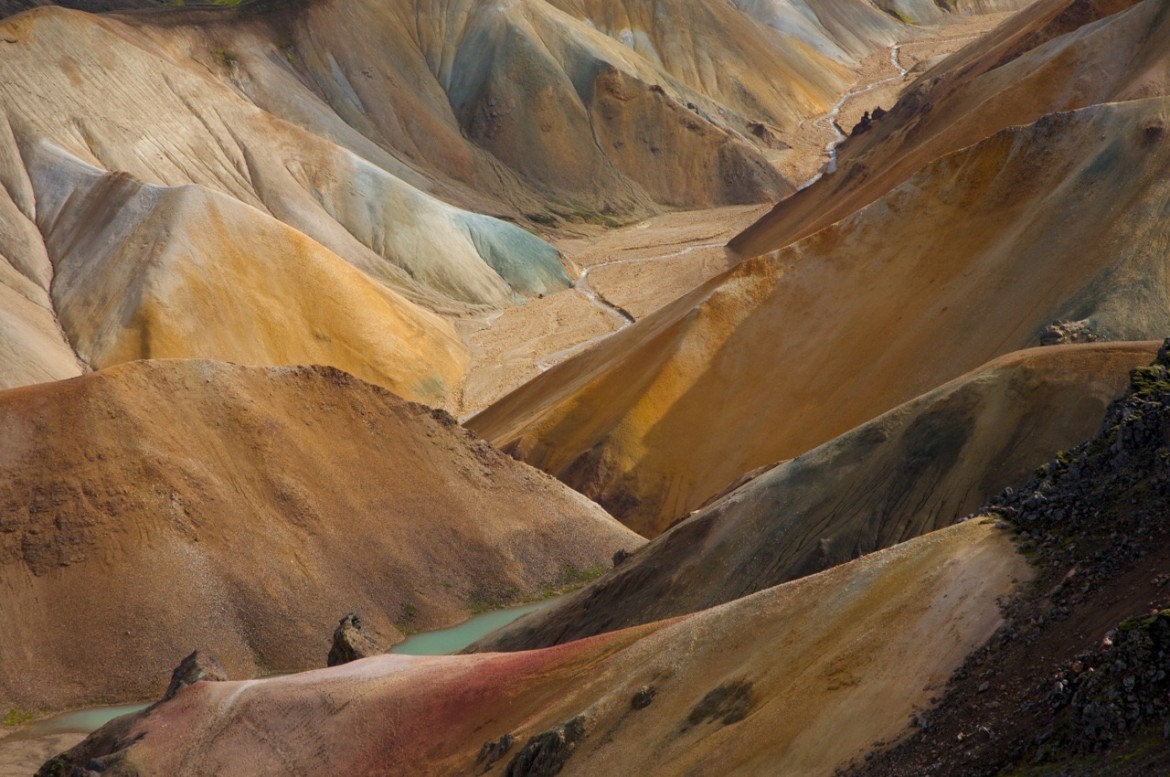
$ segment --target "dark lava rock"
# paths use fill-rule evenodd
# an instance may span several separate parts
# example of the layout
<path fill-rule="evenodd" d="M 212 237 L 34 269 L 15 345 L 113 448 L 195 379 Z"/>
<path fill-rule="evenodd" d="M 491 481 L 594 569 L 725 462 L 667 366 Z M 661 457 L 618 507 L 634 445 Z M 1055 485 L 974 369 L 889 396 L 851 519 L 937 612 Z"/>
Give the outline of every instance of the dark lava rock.
<path fill-rule="evenodd" d="M 174 669 L 170 683 L 163 697 L 163 701 L 169 700 L 183 688 L 201 681 L 226 681 L 228 677 L 225 671 L 215 658 L 196 650 L 189 655 Z"/>
<path fill-rule="evenodd" d="M 738 680 L 723 684 L 712 690 L 697 704 L 688 717 L 684 730 L 709 720 L 718 721 L 724 726 L 733 724 L 743 720 L 755 705 L 755 701 L 750 681 Z"/>
<path fill-rule="evenodd" d="M 344 616 L 340 621 L 333 635 L 333 643 L 327 659 L 327 665 L 331 667 L 340 665 L 364 658 L 379 655 L 383 652 L 374 640 L 363 632 L 360 616 L 353 612 Z"/>
<path fill-rule="evenodd" d="M 1082 775 L 1086 777 L 1127 777 L 1170 772 L 1170 624 L 1166 590 L 1170 560 L 1170 340 L 1166 340 L 1153 364 L 1132 370 L 1126 394 L 1109 405 L 1098 434 L 1038 467 L 1028 481 L 1006 489 L 975 515 L 998 515 L 997 525 L 1016 532 L 1019 550 L 1028 554 L 1038 576 L 1014 599 L 1003 603 L 1006 624 L 953 675 L 942 700 L 932 699 L 931 722 L 896 746 L 848 769 L 847 774 L 886 777 L 920 774 L 977 777 L 1006 774 Z"/>
<path fill-rule="evenodd" d="M 650 706 L 657 692 L 653 686 L 643 686 L 633 696 L 631 702 L 631 708 L 635 710 L 641 710 Z"/>
<path fill-rule="evenodd" d="M 487 772 L 511 749 L 515 741 L 514 736 L 510 733 L 506 733 L 497 740 L 485 741 L 476 759 L 476 764 L 482 766 L 482 773 Z"/>
<path fill-rule="evenodd" d="M 1055 726 L 1042 737 L 1065 752 L 1084 753 L 1104 750 L 1128 733 L 1136 731 L 1152 721 L 1164 726 L 1170 708 L 1170 609 L 1123 621 L 1096 654 L 1079 656 L 1060 673 L 1049 686 L 1048 703 L 1054 715 Z"/>
<path fill-rule="evenodd" d="M 584 716 L 578 716 L 555 728 L 532 737 L 508 765 L 504 773 L 505 777 L 550 777 L 559 773 L 575 750 L 578 743 L 584 738 L 586 731 Z"/>

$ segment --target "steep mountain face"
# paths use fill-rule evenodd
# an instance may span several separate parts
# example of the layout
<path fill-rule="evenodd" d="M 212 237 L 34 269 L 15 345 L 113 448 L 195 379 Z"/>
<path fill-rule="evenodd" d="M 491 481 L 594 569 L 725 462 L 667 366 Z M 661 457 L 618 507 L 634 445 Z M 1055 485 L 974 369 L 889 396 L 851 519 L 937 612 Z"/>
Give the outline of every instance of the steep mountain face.
<path fill-rule="evenodd" d="M 155 696 L 178 660 L 196 647 L 210 648 L 235 677 L 324 666 L 330 632 L 342 614 L 357 610 L 384 645 L 400 639 L 398 629 L 435 628 L 462 619 L 469 610 L 538 595 L 551 582 L 609 561 L 616 550 L 636 548 L 642 541 L 592 504 L 545 475 L 510 460 L 459 428 L 451 418 L 327 367 L 260 369 L 190 361 L 130 363 L 78 379 L 0 393 L 0 588 L 4 593 L 0 616 L 0 699 L 27 708 L 56 708 Z"/>
<path fill-rule="evenodd" d="M 831 3 L 802 0 L 732 0 L 735 6 L 760 22 L 840 61 L 857 60 L 872 52 L 876 46 L 892 44 L 905 37 L 905 25 L 867 0 L 847 0 Z"/>
<path fill-rule="evenodd" d="M 1130 370 L 1150 362 L 1157 345 L 1153 343 L 1072 346 L 1031 350 L 1006 356 L 885 414 L 812 451 L 769 469 L 665 533 L 590 586 L 483 639 L 474 650 L 513 650 L 547 646 L 708 608 L 948 526 L 977 509 L 1006 483 L 1019 481 L 1054 452 L 1069 447 L 1094 431 L 1107 405 L 1126 387 Z"/>
<path fill-rule="evenodd" d="M 104 769 L 121 774 L 284 774 L 292 763 L 302 773 L 480 773 L 491 768 L 505 774 L 685 774 L 774 772 L 821 776 L 901 730 L 906 718 L 1001 621 L 996 598 L 1010 593 L 1031 574 L 1005 534 L 988 523 L 971 522 L 796 582 L 682 619 L 625 631 L 548 650 L 511 654 L 425 658 L 382 656 L 302 676 L 241 683 L 200 683 L 136 718 L 112 724 L 57 762 L 58 769 L 100 758 Z"/>
<path fill-rule="evenodd" d="M 1129 341 L 1157 336 L 1169 326 L 1166 276 L 1166 98 L 1152 97 L 1045 116 L 1031 125 L 1009 128 L 928 164 L 883 197 L 804 240 L 741 265 L 582 356 L 564 363 L 501 400 L 468 423 L 480 433 L 596 499 L 638 531 L 652 537 L 747 471 L 797 455 L 1000 354 L 1037 344 L 1042 328 L 1054 320 L 1089 320 L 1101 337 Z M 1156 21 L 1166 15 L 1161 4 L 1135 6 Z M 1062 39 L 1069 46 L 1101 28 L 1092 26 Z M 1140 48 L 1131 62 L 1144 69 L 1149 60 Z M 1166 38 L 1141 38 L 1157 50 Z M 932 356 L 945 343 L 946 359 Z"/>

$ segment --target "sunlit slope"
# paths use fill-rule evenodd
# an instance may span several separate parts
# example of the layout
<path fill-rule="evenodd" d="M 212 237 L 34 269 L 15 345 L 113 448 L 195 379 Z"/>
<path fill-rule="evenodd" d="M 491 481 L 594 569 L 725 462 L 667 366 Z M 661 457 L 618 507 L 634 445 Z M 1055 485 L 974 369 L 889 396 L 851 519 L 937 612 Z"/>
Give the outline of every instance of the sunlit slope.
<path fill-rule="evenodd" d="M 234 21 L 209 27 L 207 34 L 236 55 L 230 76 L 264 110 L 338 138 L 364 155 L 354 133 L 384 149 L 424 176 L 477 191 L 498 209 L 575 220 L 595 220 L 646 213 L 662 204 L 695 206 L 766 200 L 791 191 L 790 184 L 770 167 L 765 154 L 784 145 L 771 137 L 793 131 L 800 120 L 822 113 L 853 77 L 847 65 L 800 46 L 731 8 L 692 1 L 662 5 L 647 20 L 647 35 L 662 37 L 664 48 L 656 54 L 628 47 L 600 30 L 584 8 L 561 10 L 546 2 L 394 2 L 321 2 L 245 22 L 241 31 Z M 754 126 L 767 127 L 769 140 L 751 133 Z M 722 63 L 717 77 L 711 74 L 713 61 Z"/>
<path fill-rule="evenodd" d="M 1095 432 L 1108 403 L 1126 387 L 1130 371 L 1149 362 L 1157 350 L 1157 342 L 1133 344 L 1099 344 L 1036 349 L 1010 354 L 903 405 L 795 459 L 771 468 L 664 534 L 590 586 L 480 641 L 475 650 L 512 650 L 546 646 L 704 609 L 942 528 L 978 509 L 1005 486 L 1023 480 L 1040 463 Z"/>
<path fill-rule="evenodd" d="M 1037 344 L 1042 328 L 1055 319 L 1088 319 L 1105 339 L 1144 340 L 1170 329 L 1167 210 L 1170 139 L 1163 131 L 1169 104 L 1156 98 L 1049 116 L 1031 126 L 1010 128 L 977 145 L 934 162 L 890 194 L 839 223 L 787 249 L 747 262 L 584 355 L 560 365 L 493 405 L 468 423 L 475 430 L 598 500 L 628 525 L 650 536 L 658 533 L 751 469 L 800 454 L 1001 354 Z"/>
<path fill-rule="evenodd" d="M 1046 114 L 1104 103 L 1161 96 L 1170 93 L 1170 16 L 1164 3 L 1153 0 L 1097 0 L 1093 2 L 1043 0 L 934 68 L 912 85 L 894 108 L 867 133 L 850 139 L 841 147 L 838 171 L 776 206 L 775 210 L 731 243 L 741 255 L 752 256 L 779 248 L 835 222 L 884 195 L 934 159 L 980 141 L 1006 127 L 1034 122 Z"/>
<path fill-rule="evenodd" d="M 540 473 L 518 464 L 460 429 L 449 416 L 399 399 L 385 390 L 329 368 L 244 368 L 208 362 L 134 362 L 69 381 L 0 392 L 0 628 L 7 637 L 0 647 L 0 699 L 25 709 L 50 709 L 157 696 L 165 686 L 171 668 L 194 648 L 212 651 L 235 677 L 323 666 L 332 629 L 343 614 L 357 610 L 384 645 L 399 639 L 398 629 L 439 628 L 493 603 L 536 595 L 570 571 L 606 563 L 618 548 L 636 548 L 641 541 L 585 499 Z"/>
<path fill-rule="evenodd" d="M 864 754 L 876 739 L 892 739 L 907 727 L 910 715 L 1001 622 L 997 600 L 1031 575 L 1007 536 L 986 523 L 972 521 L 824 573 L 677 621 L 661 623 L 547 650 L 513 654 L 427 658 L 384 656 L 314 673 L 251 683 L 205 683 L 189 688 L 96 749 L 78 752 L 78 761 L 124 748 L 105 762 L 142 773 L 283 775 L 292 763 L 303 774 L 370 773 L 468 774 L 483 770 L 476 758 L 483 744 L 510 732 L 516 741 L 494 767 L 500 774 L 533 736 L 575 719 L 585 735 L 571 749 L 561 774 L 771 774 L 832 775 L 837 765 Z M 648 706 L 631 705 L 638 692 L 651 693 Z"/>
<path fill-rule="evenodd" d="M 370 279 L 315 242 L 264 213 L 221 194 L 193 185 L 172 188 L 144 185 L 122 174 L 105 174 L 51 147 L 37 148 L 31 173 L 38 196 L 38 221 L 55 266 L 52 300 L 65 332 L 85 363 L 97 369 L 136 359 L 208 357 L 245 364 L 331 364 L 409 397 L 439 405 L 460 382 L 468 356 L 450 324 Z"/>

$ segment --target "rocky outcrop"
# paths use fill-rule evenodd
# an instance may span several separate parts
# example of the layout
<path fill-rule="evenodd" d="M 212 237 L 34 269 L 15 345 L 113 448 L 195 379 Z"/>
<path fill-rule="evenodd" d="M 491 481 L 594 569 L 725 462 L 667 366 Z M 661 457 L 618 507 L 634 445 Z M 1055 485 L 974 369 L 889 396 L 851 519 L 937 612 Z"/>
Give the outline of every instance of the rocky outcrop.
<path fill-rule="evenodd" d="M 578 744 L 586 736 L 586 722 L 584 716 L 577 716 L 555 728 L 533 736 L 507 766 L 503 777 L 550 777 L 559 773 L 574 752 Z"/>
<path fill-rule="evenodd" d="M 1088 319 L 1079 321 L 1056 321 L 1046 327 L 1041 334 L 1040 343 L 1043 346 L 1063 345 L 1067 344 L 1097 342 L 1100 338 Z"/>
<path fill-rule="evenodd" d="M 327 658 L 327 665 L 331 667 L 380 654 L 384 652 L 374 640 L 362 630 L 362 622 L 360 616 L 354 612 L 344 616 L 335 630 L 333 636 L 332 646 Z"/>
<path fill-rule="evenodd" d="M 504 757 L 511 749 L 515 742 L 515 736 L 510 733 L 505 733 L 499 739 L 486 741 L 483 745 L 476 759 L 476 765 L 483 774 L 490 771 L 496 763 Z"/>
<path fill-rule="evenodd" d="M 1104 751 L 1152 723 L 1163 736 L 1170 731 L 1170 671 L 1170 610 L 1165 609 L 1125 620 L 1106 636 L 1099 650 L 1078 655 L 1049 683 L 1048 703 L 1055 719 L 1048 732 L 1037 732 L 1045 739 L 1032 758 L 1041 762 L 1062 751 L 1080 754 Z"/>
<path fill-rule="evenodd" d="M 1170 343 L 1167 339 L 1151 365 L 1133 370 L 1126 394 L 1110 405 L 1098 434 L 1070 450 L 1060 452 L 1019 489 L 1008 488 L 985 509 L 1019 526 L 1024 550 L 1035 552 L 1047 563 L 1061 565 L 1082 564 L 1081 579 L 1110 575 L 1145 553 L 1152 538 L 1168 531 L 1161 518 L 1165 499 L 1170 498 Z"/>
<path fill-rule="evenodd" d="M 184 687 L 203 681 L 224 681 L 228 679 L 226 672 L 215 658 L 200 651 L 194 651 L 186 657 L 173 671 L 170 683 L 163 697 L 163 701 L 171 699 Z"/>

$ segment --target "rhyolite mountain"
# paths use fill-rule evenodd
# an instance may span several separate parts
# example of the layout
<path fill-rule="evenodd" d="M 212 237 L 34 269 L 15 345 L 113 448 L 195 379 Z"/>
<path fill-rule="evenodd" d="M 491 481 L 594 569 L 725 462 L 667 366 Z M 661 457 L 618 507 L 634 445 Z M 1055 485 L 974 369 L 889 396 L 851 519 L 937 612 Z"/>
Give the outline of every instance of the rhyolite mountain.
<path fill-rule="evenodd" d="M 44 768 L 115 774 L 548 773 L 992 773 L 1007 766 L 1084 767 L 1084 755 L 1155 766 L 1165 745 L 1161 512 L 1166 356 L 1153 345 L 1168 333 L 1170 13 L 1159 0 L 735 0 L 302 1 L 231 4 L 0 0 L 0 579 L 0 712 L 160 697 L 171 667 L 196 647 L 217 656 L 235 682 L 199 682 L 91 737 Z M 726 270 L 634 323 L 575 277 L 599 258 L 572 260 L 581 239 L 631 221 L 664 263 L 712 242 L 657 234 L 663 211 L 766 202 L 776 207 L 732 242 Z M 430 407 L 462 408 L 470 371 L 490 361 L 479 334 L 570 314 L 549 296 L 622 320 L 621 332 L 555 355 L 564 360 L 465 423 Z M 262 680 L 261 675 L 322 667 L 339 616 L 358 612 L 374 646 L 601 574 L 594 584 L 478 645 L 515 651 L 429 658 L 376 655 L 336 667 Z M 806 187 L 839 123 L 861 111 L 870 85 L 886 97 L 910 85 L 835 150 L 823 176 Z M 945 22 L 1005 10 L 1000 27 L 970 20 L 943 46 Z"/>
<path fill-rule="evenodd" d="M 478 433 L 592 497 L 641 534 L 653 537 L 752 469 L 797 455 L 998 356 L 1039 343 L 1042 332 L 1053 320 L 1087 320 L 1102 338 L 1121 340 L 1155 339 L 1170 326 L 1166 167 L 1170 164 L 1166 35 L 1167 10 L 1163 3 L 1143 2 L 1104 18 L 1084 14 L 1085 23 L 1055 38 L 1029 37 L 1038 47 L 1001 64 L 1010 74 L 969 72 L 1008 91 L 1022 79 L 1021 67 L 1057 60 L 1063 65 L 1045 71 L 1076 94 L 1094 94 L 1081 84 L 1100 72 L 1099 103 L 1046 114 L 1020 125 L 1005 111 L 1001 127 L 963 147 L 922 162 L 903 182 L 852 213 L 793 243 L 748 241 L 765 250 L 580 356 L 567 360 L 501 399 L 467 422 Z M 895 109 L 877 124 L 893 123 L 879 143 L 914 144 L 921 111 Z M 1066 2 L 1038 4 L 972 47 L 995 47 L 1018 24 L 1031 31 L 1036 13 L 1068 6 Z M 966 100 L 964 89 L 954 89 L 927 113 L 946 115 L 950 99 Z M 912 104 L 934 77 L 931 70 L 902 99 Z M 1094 65 L 1126 45 L 1130 56 L 1099 70 Z M 825 177 L 824 181 L 847 180 L 861 165 Z M 975 56 L 970 49 L 954 55 L 963 62 Z M 1113 88 L 1139 82 L 1138 92 Z"/>
<path fill-rule="evenodd" d="M 825 21 L 792 28 L 762 10 L 699 2 L 416 3 L 334 1 L 173 7 L 145 2 L 76 3 L 85 9 L 122 11 L 100 16 L 40 3 L 4 3 L 0 34 L 0 292 L 6 300 L 0 320 L 0 388 L 64 378 L 133 358 L 202 357 L 264 365 L 320 362 L 346 369 L 419 401 L 448 405 L 459 387 L 468 358 L 449 321 L 566 288 L 570 279 L 555 250 L 532 232 L 566 221 L 613 223 L 672 207 L 772 201 L 795 189 L 775 165 L 794 153 L 785 140 L 827 109 L 855 77 L 860 59 L 911 28 L 862 1 L 819 11 Z M 223 244 L 239 233 L 265 234 L 246 248 L 246 267 Z M 321 287 L 338 309 L 364 309 L 353 321 L 339 310 L 314 311 Z M 76 276 L 110 278 L 78 294 Z M 210 326 L 212 309 L 231 311 L 222 326 Z M 261 333 L 255 340 L 222 332 L 230 328 Z"/>

